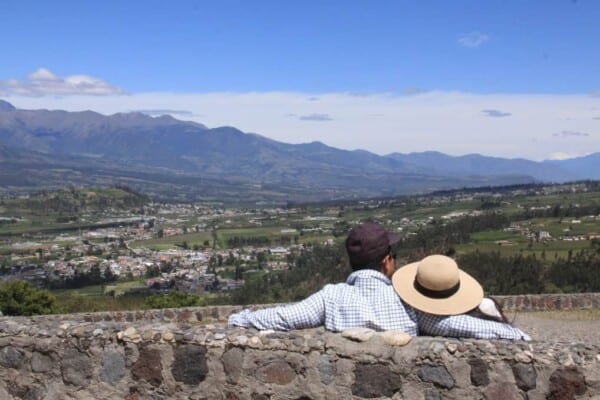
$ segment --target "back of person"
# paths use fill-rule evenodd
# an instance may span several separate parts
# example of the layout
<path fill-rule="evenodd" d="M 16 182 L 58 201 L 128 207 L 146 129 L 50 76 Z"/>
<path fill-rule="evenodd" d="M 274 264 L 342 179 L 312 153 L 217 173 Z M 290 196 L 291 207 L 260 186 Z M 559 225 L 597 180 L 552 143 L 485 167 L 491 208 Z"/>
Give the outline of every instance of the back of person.
<path fill-rule="evenodd" d="M 389 330 L 401 330 L 412 335 L 417 335 L 418 331 L 416 315 L 412 309 L 405 306 L 392 287 L 390 279 L 378 271 L 370 270 L 363 270 L 352 273 L 345 283 L 326 285 L 322 291 L 325 313 L 324 324 L 326 329 L 337 332 L 356 327 L 370 328 L 378 331 Z"/>

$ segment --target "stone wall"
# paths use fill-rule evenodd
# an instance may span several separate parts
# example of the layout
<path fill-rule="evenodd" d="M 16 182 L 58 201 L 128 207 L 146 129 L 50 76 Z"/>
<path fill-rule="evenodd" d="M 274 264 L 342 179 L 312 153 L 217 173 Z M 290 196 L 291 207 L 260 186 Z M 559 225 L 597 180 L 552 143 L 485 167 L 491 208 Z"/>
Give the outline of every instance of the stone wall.
<path fill-rule="evenodd" d="M 600 343 L 557 343 L 468 340 L 420 337 L 410 339 L 400 332 L 377 333 L 365 331 L 338 334 L 315 329 L 283 333 L 225 328 L 225 317 L 240 307 L 213 307 L 207 308 L 120 313 L 81 314 L 28 318 L 0 318 L 0 399 L 129 399 L 294 399 L 345 399 L 350 398 L 419 399 L 555 399 L 600 398 Z"/>
<path fill-rule="evenodd" d="M 498 300 L 506 311 L 541 311 L 564 310 L 579 309 L 600 308 L 600 293 L 582 293 L 580 294 L 551 294 L 529 295 L 501 296 L 494 296 L 495 299 Z"/>

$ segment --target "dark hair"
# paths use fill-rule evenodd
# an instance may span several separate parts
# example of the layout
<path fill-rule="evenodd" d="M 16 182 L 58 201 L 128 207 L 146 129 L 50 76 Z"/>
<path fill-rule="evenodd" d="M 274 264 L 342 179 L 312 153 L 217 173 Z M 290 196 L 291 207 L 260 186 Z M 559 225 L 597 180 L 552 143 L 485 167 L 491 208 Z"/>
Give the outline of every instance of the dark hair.
<path fill-rule="evenodd" d="M 381 257 L 376 261 L 373 261 L 365 265 L 359 265 L 353 266 L 351 265 L 352 270 L 355 272 L 355 271 L 364 270 L 371 270 L 380 271 L 381 267 L 381 262 L 389 255 L 393 255 L 393 256 L 395 260 L 395 255 L 392 251 L 391 247 L 389 247 L 387 253 Z"/>

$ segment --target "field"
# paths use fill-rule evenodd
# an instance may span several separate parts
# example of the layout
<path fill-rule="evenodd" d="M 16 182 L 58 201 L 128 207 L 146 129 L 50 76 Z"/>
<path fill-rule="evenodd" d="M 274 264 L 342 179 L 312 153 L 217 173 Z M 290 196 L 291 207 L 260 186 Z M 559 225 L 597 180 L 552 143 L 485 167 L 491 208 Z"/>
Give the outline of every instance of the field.
<path fill-rule="evenodd" d="M 170 249 L 182 246 L 184 242 L 188 244 L 189 248 L 194 248 L 194 246 L 198 246 L 200 248 L 208 247 L 212 246 L 212 234 L 209 232 L 196 232 L 194 233 L 190 233 L 154 239 L 138 241 L 135 241 L 130 244 L 130 248 L 139 248 L 143 247 L 158 251 Z M 205 246 L 205 241 L 209 241 L 209 246 Z"/>

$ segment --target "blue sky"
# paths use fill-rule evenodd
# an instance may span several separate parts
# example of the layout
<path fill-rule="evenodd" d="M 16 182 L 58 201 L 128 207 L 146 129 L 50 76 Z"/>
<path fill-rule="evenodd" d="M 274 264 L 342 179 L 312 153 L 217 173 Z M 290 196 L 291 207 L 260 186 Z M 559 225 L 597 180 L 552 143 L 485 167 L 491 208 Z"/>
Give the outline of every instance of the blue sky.
<path fill-rule="evenodd" d="M 600 150 L 600 2 L 591 0 L 503 1 L 167 1 L 47 1 L 3 0 L 0 16 L 0 96 L 21 108 L 91 109 L 105 113 L 141 110 L 150 113 L 166 112 L 183 119 L 193 119 L 210 126 L 229 125 L 288 142 L 320 141 L 342 148 L 362 148 L 379 153 L 437 150 L 456 155 L 475 152 L 492 155 L 537 159 L 573 157 Z"/>

